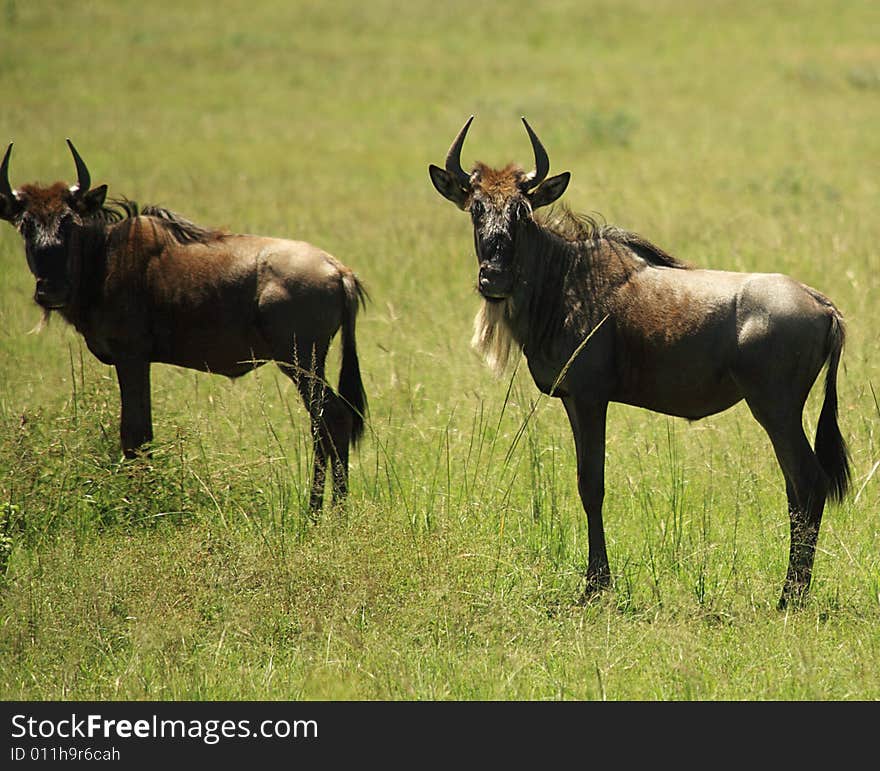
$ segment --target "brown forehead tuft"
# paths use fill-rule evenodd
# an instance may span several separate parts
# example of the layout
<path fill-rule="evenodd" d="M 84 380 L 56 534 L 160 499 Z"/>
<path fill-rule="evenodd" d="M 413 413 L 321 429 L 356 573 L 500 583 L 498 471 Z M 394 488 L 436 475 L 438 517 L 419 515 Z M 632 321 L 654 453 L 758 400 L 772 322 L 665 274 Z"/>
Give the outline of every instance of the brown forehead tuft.
<path fill-rule="evenodd" d="M 500 169 L 494 169 L 482 163 L 477 163 L 472 174 L 472 183 L 475 190 L 479 190 L 492 200 L 496 200 L 508 198 L 521 192 L 520 185 L 525 175 L 524 169 L 515 164 L 510 164 Z"/>
<path fill-rule="evenodd" d="M 18 191 L 18 195 L 25 204 L 28 211 L 39 218 L 49 218 L 59 214 L 69 207 L 68 201 L 69 189 L 64 182 L 56 182 L 47 187 L 31 184 L 23 185 Z"/>

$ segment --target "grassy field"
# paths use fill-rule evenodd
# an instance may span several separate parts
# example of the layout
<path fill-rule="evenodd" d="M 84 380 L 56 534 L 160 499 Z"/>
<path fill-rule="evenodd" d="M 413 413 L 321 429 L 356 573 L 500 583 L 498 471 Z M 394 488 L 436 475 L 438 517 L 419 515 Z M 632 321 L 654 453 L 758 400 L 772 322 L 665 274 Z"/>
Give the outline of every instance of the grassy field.
<path fill-rule="evenodd" d="M 309 445 L 307 417 L 289 381 L 269 366 L 236 382 L 160 365 L 153 367 L 155 446 L 152 462 L 120 463 L 116 378 L 58 318 L 40 335 L 27 335 L 40 317 L 19 237 L 8 224 L 0 226 L 0 696 L 4 699 L 377 699 L 844 700 L 880 698 L 880 346 L 875 313 L 880 295 L 880 46 L 877 2 L 562 1 L 545 3 L 175 2 L 0 0 L 0 143 L 14 142 L 11 184 L 75 178 L 64 139 L 71 136 L 98 183 L 115 195 L 167 206 L 202 224 L 313 241 L 355 268 L 373 298 L 358 324 L 359 351 L 371 410 L 367 435 L 352 464 L 352 493 L 347 511 L 326 510 L 316 525 L 307 516 Z M 743 405 L 695 424 L 613 404 L 608 416 L 606 523 L 615 589 L 587 608 L 575 605 L 586 564 L 586 524 L 576 490 L 572 437 L 561 405 L 538 394 L 522 362 L 513 376 L 496 381 L 468 345 L 477 302 L 470 222 L 434 192 L 427 175 L 469 114 L 477 113 L 462 160 L 532 163 L 520 116 L 525 114 L 548 148 L 553 172 L 572 170 L 567 204 L 643 234 L 680 258 L 704 267 L 788 273 L 831 296 L 847 318 L 849 338 L 839 381 L 842 429 L 852 449 L 854 488 L 845 503 L 825 511 L 810 603 L 796 614 L 775 611 L 789 552 L 784 486 L 768 439 Z M 819 393 L 809 401 L 805 421 L 814 435 Z"/>

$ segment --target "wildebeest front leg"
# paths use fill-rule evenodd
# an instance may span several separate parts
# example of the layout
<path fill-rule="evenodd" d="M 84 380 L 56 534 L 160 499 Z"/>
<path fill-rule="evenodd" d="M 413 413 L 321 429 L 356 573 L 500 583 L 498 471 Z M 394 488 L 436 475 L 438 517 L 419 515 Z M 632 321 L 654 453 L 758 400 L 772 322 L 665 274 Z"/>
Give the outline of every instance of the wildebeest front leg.
<path fill-rule="evenodd" d="M 140 360 L 127 360 L 116 363 L 116 371 L 120 391 L 121 407 L 120 435 L 123 452 L 126 458 L 133 458 L 137 456 L 141 448 L 153 439 L 151 414 L 150 363 Z"/>
<path fill-rule="evenodd" d="M 607 555 L 602 512 L 604 496 L 604 464 L 607 402 L 589 402 L 566 397 L 563 401 L 574 435 L 577 457 L 577 480 L 579 494 L 587 517 L 589 549 L 585 588 L 582 599 L 587 600 L 611 583 L 610 567 Z"/>

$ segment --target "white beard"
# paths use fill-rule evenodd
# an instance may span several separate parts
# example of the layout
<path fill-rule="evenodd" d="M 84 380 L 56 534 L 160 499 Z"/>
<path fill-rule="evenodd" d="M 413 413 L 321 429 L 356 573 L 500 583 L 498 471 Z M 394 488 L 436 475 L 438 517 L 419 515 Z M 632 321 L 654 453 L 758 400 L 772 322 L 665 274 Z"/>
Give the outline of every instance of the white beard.
<path fill-rule="evenodd" d="M 512 310 L 510 298 L 500 302 L 483 302 L 474 320 L 471 345 L 483 358 L 496 377 L 500 377 L 511 363 L 515 350 L 519 351 L 519 346 L 513 337 L 509 322 Z"/>
<path fill-rule="evenodd" d="M 26 334 L 39 334 L 47 327 L 51 316 L 51 310 L 44 308 L 42 311 L 42 315 L 38 323 Z"/>

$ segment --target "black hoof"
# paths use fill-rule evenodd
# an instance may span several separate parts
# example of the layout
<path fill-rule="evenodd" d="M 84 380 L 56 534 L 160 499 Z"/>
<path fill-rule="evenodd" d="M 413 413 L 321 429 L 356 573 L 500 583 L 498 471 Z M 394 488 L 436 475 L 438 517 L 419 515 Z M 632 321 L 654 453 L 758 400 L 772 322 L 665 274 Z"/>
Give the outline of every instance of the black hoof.
<path fill-rule="evenodd" d="M 790 609 L 800 609 L 805 603 L 808 596 L 808 587 L 804 585 L 796 585 L 791 587 L 787 586 L 783 589 L 782 594 L 777 604 L 777 610 L 782 611 Z"/>
<path fill-rule="evenodd" d="M 585 606 L 590 604 L 599 598 L 611 585 L 610 576 L 605 575 L 597 575 L 587 576 L 586 584 L 577 604 L 581 606 Z"/>

